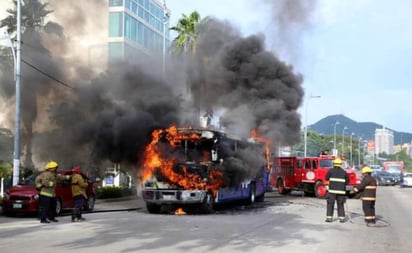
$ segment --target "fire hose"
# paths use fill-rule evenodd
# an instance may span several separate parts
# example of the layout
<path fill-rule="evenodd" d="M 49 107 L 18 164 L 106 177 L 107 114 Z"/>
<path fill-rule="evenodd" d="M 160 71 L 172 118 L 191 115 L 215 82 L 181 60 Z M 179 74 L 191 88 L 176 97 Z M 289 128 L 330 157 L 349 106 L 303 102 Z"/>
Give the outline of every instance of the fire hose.
<path fill-rule="evenodd" d="M 364 221 L 359 221 L 353 220 L 351 215 L 358 215 L 356 216 L 361 217 L 364 215 L 362 214 L 351 212 L 349 210 L 347 198 L 345 198 L 345 213 L 349 220 L 349 222 L 353 224 L 364 225 L 365 223 Z M 376 223 L 372 224 L 373 223 L 367 223 L 366 222 L 366 226 L 371 227 L 375 227 L 377 228 L 382 227 L 386 227 L 390 226 L 390 223 L 380 218 L 378 219 L 376 219 Z"/>

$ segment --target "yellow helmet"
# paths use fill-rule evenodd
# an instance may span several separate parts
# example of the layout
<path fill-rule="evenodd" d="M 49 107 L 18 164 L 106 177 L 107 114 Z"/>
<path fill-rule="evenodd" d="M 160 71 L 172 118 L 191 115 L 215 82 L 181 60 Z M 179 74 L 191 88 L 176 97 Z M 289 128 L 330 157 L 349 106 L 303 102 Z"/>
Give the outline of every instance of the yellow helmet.
<path fill-rule="evenodd" d="M 339 158 L 335 158 L 337 159 L 333 160 L 333 165 L 334 167 L 338 167 L 342 168 L 342 164 L 343 164 L 342 160 Z"/>
<path fill-rule="evenodd" d="M 362 174 L 367 173 L 371 173 L 372 171 L 372 169 L 370 167 L 366 166 L 362 168 L 361 172 Z"/>
<path fill-rule="evenodd" d="M 48 170 L 53 169 L 58 167 L 58 166 L 57 162 L 53 161 L 49 161 L 51 162 L 47 163 L 46 168 Z"/>

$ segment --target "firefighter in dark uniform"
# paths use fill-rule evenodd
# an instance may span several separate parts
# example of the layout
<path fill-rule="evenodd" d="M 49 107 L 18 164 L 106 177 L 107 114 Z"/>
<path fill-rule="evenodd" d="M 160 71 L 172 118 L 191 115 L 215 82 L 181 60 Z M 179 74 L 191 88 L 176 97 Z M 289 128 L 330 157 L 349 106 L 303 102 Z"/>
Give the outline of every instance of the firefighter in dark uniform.
<path fill-rule="evenodd" d="M 364 166 L 361 171 L 363 178 L 360 184 L 355 187 L 351 192 L 351 194 L 355 194 L 359 192 L 361 193 L 362 207 L 363 207 L 364 217 L 366 224 L 375 224 L 376 220 L 375 213 L 375 207 L 376 197 L 377 183 L 375 179 L 371 176 L 372 170 L 369 166 Z"/>
<path fill-rule="evenodd" d="M 346 197 L 346 186 L 348 182 L 348 177 L 346 171 L 342 167 L 343 162 L 340 158 L 336 158 L 333 162 L 333 168 L 329 170 L 327 174 L 325 179 L 329 181 L 329 186 L 327 198 L 327 207 L 326 222 L 332 222 L 333 218 L 334 207 L 335 201 L 337 202 L 338 218 L 341 223 L 345 222 L 345 216 L 344 205 Z"/>
<path fill-rule="evenodd" d="M 56 218 L 56 206 L 57 202 L 55 189 L 57 184 L 58 180 L 70 179 L 69 175 L 65 176 L 63 175 L 57 174 L 58 164 L 54 161 L 50 161 L 46 166 L 46 171 L 38 175 L 35 180 L 36 189 L 39 191 L 39 198 L 40 218 L 40 222 L 42 223 L 59 222 Z"/>

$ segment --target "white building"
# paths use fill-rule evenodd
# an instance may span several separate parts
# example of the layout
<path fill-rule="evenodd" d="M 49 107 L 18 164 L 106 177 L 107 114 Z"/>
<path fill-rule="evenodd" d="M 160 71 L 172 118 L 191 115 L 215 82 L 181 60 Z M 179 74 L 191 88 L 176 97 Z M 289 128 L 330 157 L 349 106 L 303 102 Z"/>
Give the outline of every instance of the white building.
<path fill-rule="evenodd" d="M 394 136 L 393 132 L 385 128 L 381 128 L 383 129 L 376 129 L 375 132 L 375 154 L 377 155 L 381 153 L 392 154 L 394 154 Z"/>

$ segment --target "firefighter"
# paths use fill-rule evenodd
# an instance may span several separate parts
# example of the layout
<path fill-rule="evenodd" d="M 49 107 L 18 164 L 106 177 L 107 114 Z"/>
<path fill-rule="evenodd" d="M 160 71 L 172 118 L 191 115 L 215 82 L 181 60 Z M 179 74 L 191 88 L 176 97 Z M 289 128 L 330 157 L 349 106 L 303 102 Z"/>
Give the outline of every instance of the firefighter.
<path fill-rule="evenodd" d="M 326 222 L 333 222 L 333 216 L 335 200 L 337 202 L 338 218 L 341 223 L 345 222 L 345 216 L 344 205 L 346 197 L 346 185 L 349 180 L 346 171 L 342 167 L 343 162 L 340 158 L 336 158 L 333 162 L 333 168 L 329 170 L 327 174 L 325 179 L 329 181 L 329 188 L 327 196 L 327 205 Z"/>
<path fill-rule="evenodd" d="M 59 222 L 56 218 L 56 205 L 55 190 L 56 184 L 58 179 L 67 178 L 63 176 L 55 175 L 58 168 L 58 164 L 54 161 L 50 161 L 46 166 L 45 171 L 36 177 L 35 182 L 36 187 L 39 192 L 40 219 L 40 223 L 50 223 L 50 221 L 55 222 Z"/>
<path fill-rule="evenodd" d="M 369 166 L 364 166 L 361 171 L 363 178 L 360 184 L 355 187 L 350 193 L 355 194 L 361 192 L 362 207 L 364 214 L 364 219 L 366 224 L 375 224 L 376 220 L 375 213 L 376 191 L 377 187 L 377 183 L 375 179 L 371 176 L 372 170 Z"/>
<path fill-rule="evenodd" d="M 74 200 L 74 208 L 72 212 L 72 222 L 80 221 L 84 219 L 81 212 L 82 208 L 83 208 L 85 199 L 87 199 L 86 189 L 88 185 L 87 181 L 84 179 L 80 173 L 81 169 L 79 166 L 75 166 L 72 170 L 73 173 L 71 181 L 72 187 L 72 193 Z"/>

